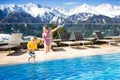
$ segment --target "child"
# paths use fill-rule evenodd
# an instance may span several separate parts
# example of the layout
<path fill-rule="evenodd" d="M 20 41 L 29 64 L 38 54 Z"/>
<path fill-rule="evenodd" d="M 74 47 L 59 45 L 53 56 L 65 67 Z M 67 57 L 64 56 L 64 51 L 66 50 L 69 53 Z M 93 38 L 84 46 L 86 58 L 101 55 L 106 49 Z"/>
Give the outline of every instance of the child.
<path fill-rule="evenodd" d="M 30 60 L 32 57 L 35 63 L 35 56 L 36 58 L 35 53 L 35 49 L 37 49 L 37 38 L 36 37 L 32 37 L 31 40 L 32 41 L 29 41 L 27 45 L 28 51 L 28 52 L 30 56 L 28 59 L 29 63 L 30 61 Z"/>
<path fill-rule="evenodd" d="M 54 29 L 53 30 L 49 30 L 47 26 L 45 25 L 43 28 L 43 32 L 42 37 L 44 41 L 44 45 L 45 53 L 48 53 L 50 51 L 51 47 L 52 38 L 52 34 L 51 33 L 55 31 L 59 28 L 63 26 L 62 24 L 62 26 L 60 25 Z"/>

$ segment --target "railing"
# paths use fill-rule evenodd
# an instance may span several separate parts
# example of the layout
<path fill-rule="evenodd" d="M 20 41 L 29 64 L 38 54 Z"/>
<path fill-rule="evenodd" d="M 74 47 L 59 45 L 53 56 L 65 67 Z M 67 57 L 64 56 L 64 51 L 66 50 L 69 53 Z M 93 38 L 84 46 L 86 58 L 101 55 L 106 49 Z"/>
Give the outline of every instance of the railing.
<path fill-rule="evenodd" d="M 116 36 L 120 35 L 120 24 L 66 24 L 68 25 L 64 27 L 66 28 L 68 32 L 72 32 L 73 30 L 73 32 L 78 31 L 82 32 L 84 36 L 84 37 L 88 38 L 86 37 L 95 37 L 94 32 L 97 31 L 101 31 L 104 35 L 105 36 Z"/>
<path fill-rule="evenodd" d="M 79 31 L 83 33 L 84 37 L 95 37 L 94 33 L 95 31 L 99 31 L 103 32 L 104 36 L 116 36 L 120 35 L 120 24 L 87 24 L 83 23 L 77 24 L 66 23 L 64 27 L 63 28 L 67 30 L 67 32 L 71 33 L 72 32 Z M 44 24 L 36 23 L 27 23 L 29 24 L 25 23 L 27 24 L 23 23 L 18 23 L 20 24 L 16 23 L 10 23 L 12 24 L 8 23 L 4 24 L 1 23 L 0 26 L 0 33 L 8 34 L 15 33 L 19 33 L 19 32 L 23 33 L 24 36 L 36 36 L 41 37 L 43 30 L 42 28 Z M 50 26 L 50 24 L 46 24 L 49 26 Z"/>

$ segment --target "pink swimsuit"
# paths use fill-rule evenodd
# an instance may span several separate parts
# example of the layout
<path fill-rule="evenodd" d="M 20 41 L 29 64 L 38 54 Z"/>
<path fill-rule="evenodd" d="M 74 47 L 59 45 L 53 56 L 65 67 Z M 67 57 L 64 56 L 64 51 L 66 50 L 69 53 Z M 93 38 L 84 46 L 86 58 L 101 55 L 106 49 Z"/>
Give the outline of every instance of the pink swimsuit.
<path fill-rule="evenodd" d="M 44 36 L 44 37 L 45 42 L 44 40 L 45 44 L 49 45 L 51 42 L 51 40 L 50 31 L 46 32 L 45 32 L 43 36 Z"/>

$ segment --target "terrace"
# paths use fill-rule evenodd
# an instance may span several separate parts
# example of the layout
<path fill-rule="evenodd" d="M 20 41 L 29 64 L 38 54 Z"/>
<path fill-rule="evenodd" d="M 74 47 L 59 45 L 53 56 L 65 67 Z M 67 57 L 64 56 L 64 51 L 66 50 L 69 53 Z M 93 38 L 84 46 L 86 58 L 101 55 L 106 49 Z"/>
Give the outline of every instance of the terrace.
<path fill-rule="evenodd" d="M 1 50 L 0 53 L 0 65 L 7 64 L 25 63 L 29 62 L 27 60 L 28 56 L 26 46 L 28 40 L 30 36 L 34 36 L 41 37 L 42 33 L 42 26 L 45 24 L 0 24 L 0 29 L 1 34 L 7 34 L 8 36 L 0 36 L 1 39 L 0 44 L 3 45 L 8 44 L 9 35 L 9 34 L 14 33 L 23 33 L 23 40 L 25 40 L 21 43 L 22 47 L 21 51 L 19 52 L 14 52 L 14 50 L 10 51 L 12 52 L 12 54 L 8 54 L 8 51 L 4 50 Z M 85 45 L 87 46 L 83 47 L 74 45 L 70 48 L 68 46 L 64 45 L 60 45 L 59 42 L 59 37 L 56 39 L 53 40 L 58 43 L 58 46 L 53 48 L 50 53 L 46 54 L 44 52 L 43 46 L 39 46 L 38 50 L 36 52 L 36 57 L 37 55 L 36 61 L 44 61 L 57 59 L 70 58 L 85 56 L 97 55 L 108 54 L 119 52 L 119 42 L 117 46 L 116 45 L 112 45 L 97 43 L 94 40 L 94 44 L 93 47 Z M 96 31 L 101 31 L 104 35 L 106 37 L 112 37 L 119 36 L 120 32 L 120 24 L 67 24 L 63 27 L 70 35 L 71 33 L 71 39 L 74 39 L 73 32 L 79 31 L 83 33 L 84 37 L 87 38 L 91 40 L 96 39 L 96 37 L 94 33 Z M 49 24 L 48 24 L 49 26 L 51 25 Z"/>

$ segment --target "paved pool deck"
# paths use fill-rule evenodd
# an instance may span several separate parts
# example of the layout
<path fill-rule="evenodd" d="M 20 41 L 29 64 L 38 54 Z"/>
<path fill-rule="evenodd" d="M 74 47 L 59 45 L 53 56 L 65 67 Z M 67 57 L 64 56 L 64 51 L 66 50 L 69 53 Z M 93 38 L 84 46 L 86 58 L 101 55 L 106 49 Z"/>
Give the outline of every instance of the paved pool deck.
<path fill-rule="evenodd" d="M 69 47 L 54 47 L 54 49 L 50 51 L 50 52 L 46 54 L 45 55 L 44 50 L 45 49 L 41 48 L 37 51 L 36 52 L 36 60 L 37 62 L 41 62 L 51 60 L 62 59 L 67 58 L 71 58 L 80 57 L 87 56 L 98 55 L 109 54 L 120 53 L 120 46 L 116 46 L 110 45 L 110 46 L 106 44 L 102 44 L 104 45 L 97 45 L 84 47 L 80 46 L 72 46 L 71 48 Z M 8 51 L 0 51 L 0 65 L 13 64 L 24 63 L 28 63 L 28 58 L 29 56 L 27 52 L 26 51 L 28 50 L 23 50 L 17 53 L 14 53 L 14 51 L 10 51 L 12 52 L 12 54 L 8 54 Z"/>

